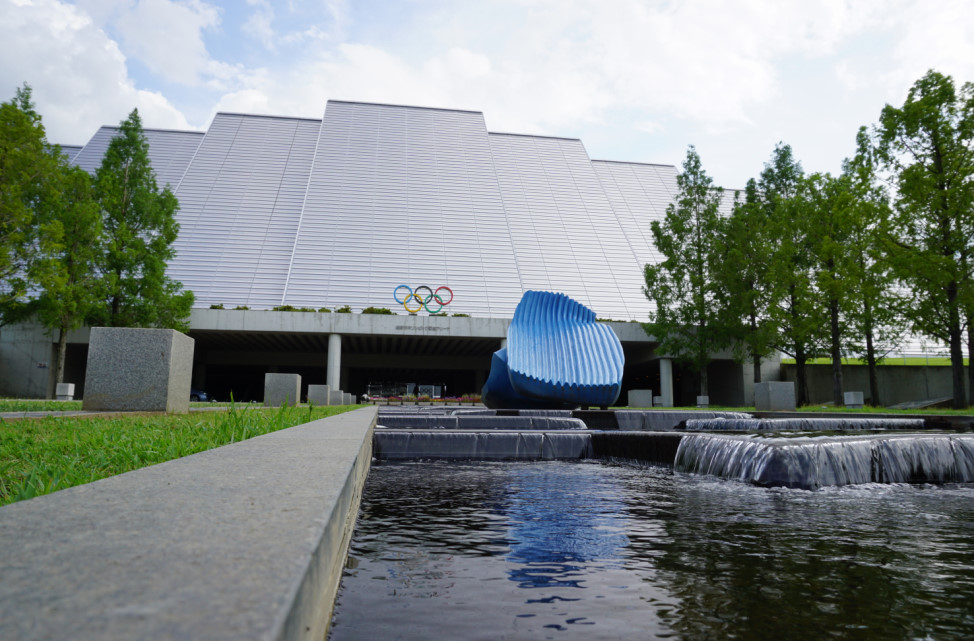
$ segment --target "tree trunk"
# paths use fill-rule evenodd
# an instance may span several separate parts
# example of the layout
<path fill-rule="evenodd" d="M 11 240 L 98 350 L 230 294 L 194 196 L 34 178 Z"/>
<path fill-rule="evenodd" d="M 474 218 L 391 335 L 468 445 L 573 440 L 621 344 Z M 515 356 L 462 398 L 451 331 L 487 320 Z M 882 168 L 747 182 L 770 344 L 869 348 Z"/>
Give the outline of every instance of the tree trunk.
<path fill-rule="evenodd" d="M 844 405 L 842 368 L 841 360 L 840 337 L 839 312 L 838 300 L 833 298 L 829 301 L 830 319 L 831 357 L 832 362 L 833 394 L 833 402 L 836 407 L 840 407 Z"/>
<path fill-rule="evenodd" d="M 752 352 L 751 353 L 754 371 L 753 375 L 755 384 L 760 383 L 761 381 L 761 365 L 762 359 L 757 350 L 752 348 Z M 752 337 L 757 336 L 757 325 L 756 314 L 752 311 L 750 315 L 750 328 Z"/>
<path fill-rule="evenodd" d="M 699 375 L 699 395 L 703 396 L 707 396 L 709 394 L 708 389 L 709 383 L 708 378 L 707 367 L 706 365 L 701 368 Z"/>
<path fill-rule="evenodd" d="M 967 408 L 963 356 L 963 329 L 960 316 L 960 306 L 958 302 L 958 287 L 956 282 L 950 282 L 947 288 L 947 296 L 949 320 L 949 344 L 952 374 L 953 400 L 952 408 L 957 409 L 963 409 Z"/>
<path fill-rule="evenodd" d="M 62 325 L 59 330 L 59 338 L 57 350 L 57 358 L 55 384 L 59 384 L 64 382 L 64 372 L 66 356 L 67 338 L 68 328 L 64 325 Z"/>
<path fill-rule="evenodd" d="M 796 383 L 797 405 L 801 407 L 809 404 L 809 399 L 807 383 L 806 363 L 808 358 L 803 346 L 798 346 L 795 351 L 796 367 Z"/>
<path fill-rule="evenodd" d="M 968 319 L 968 371 L 969 393 L 968 398 L 969 402 L 974 403 L 974 318 Z"/>
<path fill-rule="evenodd" d="M 881 402 L 879 391 L 875 350 L 874 341 L 874 326 L 870 300 L 867 295 L 863 301 L 864 332 L 866 343 L 866 356 L 870 393 L 870 404 L 875 407 L 881 406 Z"/>
<path fill-rule="evenodd" d="M 877 407 L 881 405 L 878 382 L 875 349 L 873 342 L 872 329 L 866 331 L 866 355 L 871 401 L 871 405 Z"/>

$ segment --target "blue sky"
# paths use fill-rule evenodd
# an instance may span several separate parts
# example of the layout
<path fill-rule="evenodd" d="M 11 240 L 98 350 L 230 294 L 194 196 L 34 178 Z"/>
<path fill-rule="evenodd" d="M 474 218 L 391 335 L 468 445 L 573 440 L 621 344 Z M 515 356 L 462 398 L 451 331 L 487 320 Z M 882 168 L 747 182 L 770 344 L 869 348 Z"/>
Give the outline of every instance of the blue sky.
<path fill-rule="evenodd" d="M 52 142 L 83 144 L 101 124 L 115 124 L 136 106 L 148 127 L 204 129 L 218 110 L 320 117 L 329 98 L 480 110 L 490 130 L 581 137 L 592 158 L 680 164 L 690 143 L 699 150 L 706 170 L 722 185 L 736 189 L 760 171 L 777 141 L 788 142 L 807 171 L 838 171 L 843 158 L 852 152 L 857 127 L 874 123 L 885 103 L 901 104 L 910 85 L 930 67 L 951 75 L 959 82 L 974 81 L 974 2 L 955 0 L 852 2 L 827 0 L 787 1 L 494 0 L 455 2 L 437 1 L 247 0 L 221 2 L 198 0 L 0 0 L 0 97 L 7 100 L 22 81 L 31 83 Z"/>

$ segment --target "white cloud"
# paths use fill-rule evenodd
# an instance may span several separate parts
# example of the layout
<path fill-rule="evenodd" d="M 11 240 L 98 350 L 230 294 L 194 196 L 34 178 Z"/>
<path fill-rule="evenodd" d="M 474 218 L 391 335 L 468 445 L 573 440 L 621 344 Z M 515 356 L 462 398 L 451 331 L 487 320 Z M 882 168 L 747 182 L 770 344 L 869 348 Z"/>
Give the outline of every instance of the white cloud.
<path fill-rule="evenodd" d="M 965 81 L 974 81 L 974 14 L 969 0 L 947 0 L 932 4 L 920 6 L 905 14 L 895 14 L 896 28 L 902 32 L 892 53 L 895 63 L 884 76 L 892 102 L 901 104 L 909 87 L 930 69 L 952 76 L 959 86 Z"/>
<path fill-rule="evenodd" d="M 686 3 L 650 5 L 634 0 L 621 0 L 612 3 L 560 0 L 509 5 L 493 22 L 483 22 L 482 12 L 464 14 L 460 8 L 451 16 L 451 32 L 468 33 L 479 28 L 488 40 L 496 32 L 500 47 L 480 51 L 446 40 L 433 44 L 434 54 L 418 59 L 404 51 L 350 42 L 295 62 L 268 85 L 253 87 L 268 95 L 268 107 L 305 104 L 331 97 L 481 109 L 495 129 L 568 134 L 581 124 L 603 122 L 609 109 L 639 110 L 651 118 L 674 116 L 722 130 L 732 124 L 751 124 L 751 108 L 776 98 L 779 87 L 777 61 L 786 56 L 827 57 L 840 42 L 865 24 L 870 13 L 852 9 L 838 0 L 808 6 L 777 3 Z"/>
<path fill-rule="evenodd" d="M 838 162 L 856 129 L 879 111 L 884 101 L 901 102 L 909 85 L 932 66 L 961 80 L 974 79 L 974 22 L 964 0 L 942 0 L 935 10 L 917 0 L 848 3 L 847 0 L 815 1 L 498 0 L 465 4 L 446 1 L 395 5 L 395 11 L 364 14 L 361 6 L 343 0 L 78 0 L 78 5 L 53 0 L 0 0 L 1 86 L 9 96 L 22 79 L 33 84 L 48 127 L 67 132 L 118 121 L 134 106 L 144 109 L 148 126 L 184 126 L 178 106 L 202 120 L 211 109 L 320 117 L 329 98 L 483 110 L 490 130 L 582 136 L 589 144 L 609 145 L 595 152 L 602 158 L 624 147 L 633 159 L 653 160 L 662 149 L 684 149 L 691 141 L 736 170 L 749 152 L 745 147 L 760 145 L 758 169 L 773 145 L 768 137 L 824 145 L 826 128 L 850 139 L 831 143 Z M 249 65 L 256 47 L 216 47 L 238 38 L 255 38 L 269 55 L 249 68 L 242 61 L 214 59 L 213 52 L 247 50 Z M 126 71 L 126 59 L 142 64 Z M 129 74 L 140 73 L 138 89 Z M 653 150 L 632 150 L 651 143 Z"/>
<path fill-rule="evenodd" d="M 247 0 L 247 4 L 256 7 L 243 26 L 243 31 L 263 45 L 265 49 L 272 52 L 276 51 L 276 43 L 277 35 L 274 30 L 273 25 L 275 14 L 272 6 L 265 0 Z"/>
<path fill-rule="evenodd" d="M 219 112 L 247 113 L 256 114 L 280 115 L 280 112 L 275 112 L 271 106 L 267 95 L 259 89 L 248 89 L 224 95 L 214 109 L 214 113 Z"/>
<path fill-rule="evenodd" d="M 0 0 L 0 84 L 5 100 L 12 96 L 15 88 L 25 81 L 33 87 L 35 101 L 44 120 L 50 141 L 68 144 L 85 143 L 100 125 L 118 123 L 134 108 L 139 108 L 148 127 L 190 128 L 184 116 L 163 96 L 157 92 L 136 89 L 127 74 L 124 56 L 114 42 L 78 7 L 54 0 L 34 0 L 28 3 Z"/>
<path fill-rule="evenodd" d="M 202 32 L 220 25 L 220 9 L 199 0 L 187 0 L 181 3 L 170 0 L 142 0 L 120 11 L 113 23 L 121 35 L 121 42 L 128 55 L 139 60 L 155 73 L 168 82 L 193 86 L 206 85 L 214 89 L 229 90 L 235 86 L 234 80 L 241 71 L 241 67 L 213 60 L 207 51 Z"/>

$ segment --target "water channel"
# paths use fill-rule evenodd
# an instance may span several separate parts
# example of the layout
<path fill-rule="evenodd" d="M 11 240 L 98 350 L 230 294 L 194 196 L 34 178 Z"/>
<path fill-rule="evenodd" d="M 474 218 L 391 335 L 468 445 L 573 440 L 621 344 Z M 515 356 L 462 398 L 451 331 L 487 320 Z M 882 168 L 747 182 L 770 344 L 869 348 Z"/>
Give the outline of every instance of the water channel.
<path fill-rule="evenodd" d="M 643 465 L 599 462 L 537 462 L 375 461 L 369 476 L 330 635 L 332 641 L 391 639 L 900 639 L 974 639 L 974 484 L 866 484 L 807 490 L 762 487 Z"/>

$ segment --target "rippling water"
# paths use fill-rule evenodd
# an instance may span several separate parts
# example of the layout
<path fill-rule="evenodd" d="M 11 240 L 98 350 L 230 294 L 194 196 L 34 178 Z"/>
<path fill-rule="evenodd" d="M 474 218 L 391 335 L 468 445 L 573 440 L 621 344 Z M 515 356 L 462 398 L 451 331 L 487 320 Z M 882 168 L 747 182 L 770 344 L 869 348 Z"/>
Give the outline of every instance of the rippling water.
<path fill-rule="evenodd" d="M 419 463 L 373 464 L 366 488 L 330 636 L 333 641 L 352 639 L 832 639 L 974 639 L 974 486 L 868 485 L 809 491 L 760 488 L 648 468 L 592 463 Z"/>

